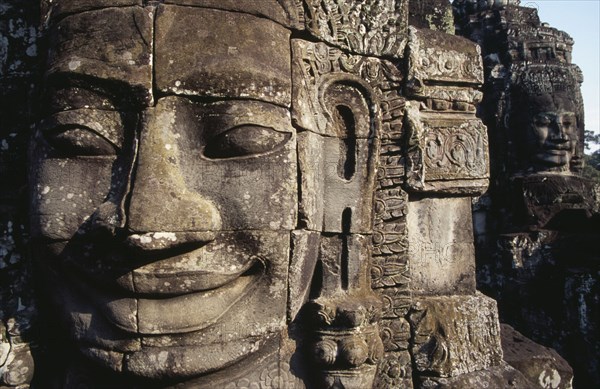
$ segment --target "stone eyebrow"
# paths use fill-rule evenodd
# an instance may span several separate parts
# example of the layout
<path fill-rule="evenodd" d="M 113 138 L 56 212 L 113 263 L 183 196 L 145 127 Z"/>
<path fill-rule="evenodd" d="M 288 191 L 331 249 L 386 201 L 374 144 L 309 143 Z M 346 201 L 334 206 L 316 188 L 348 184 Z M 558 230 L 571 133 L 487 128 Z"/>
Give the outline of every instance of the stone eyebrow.
<path fill-rule="evenodd" d="M 67 101 L 80 100 L 81 104 L 76 104 L 70 109 L 79 108 L 90 108 L 112 110 L 140 110 L 150 105 L 152 101 L 152 95 L 147 89 L 135 84 L 131 84 L 124 80 L 107 79 L 89 75 L 85 75 L 75 72 L 60 72 L 47 75 L 45 88 L 46 98 L 53 99 L 56 94 L 62 92 L 66 95 L 62 97 Z M 80 95 L 85 92 L 85 96 Z"/>

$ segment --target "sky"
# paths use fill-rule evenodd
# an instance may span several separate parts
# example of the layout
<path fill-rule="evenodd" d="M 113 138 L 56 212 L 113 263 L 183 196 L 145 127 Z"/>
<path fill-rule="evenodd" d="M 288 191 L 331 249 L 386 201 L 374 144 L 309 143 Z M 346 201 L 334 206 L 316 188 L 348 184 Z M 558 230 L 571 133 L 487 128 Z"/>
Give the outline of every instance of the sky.
<path fill-rule="evenodd" d="M 573 63 L 577 64 L 582 70 L 584 75 L 584 81 L 582 87 L 582 92 L 584 97 L 586 130 L 590 130 L 596 133 L 600 133 L 600 0 L 537 0 L 533 1 L 521 0 L 521 6 L 537 8 L 541 21 L 549 23 L 551 27 L 565 31 L 571 35 L 575 42 L 573 53 Z"/>

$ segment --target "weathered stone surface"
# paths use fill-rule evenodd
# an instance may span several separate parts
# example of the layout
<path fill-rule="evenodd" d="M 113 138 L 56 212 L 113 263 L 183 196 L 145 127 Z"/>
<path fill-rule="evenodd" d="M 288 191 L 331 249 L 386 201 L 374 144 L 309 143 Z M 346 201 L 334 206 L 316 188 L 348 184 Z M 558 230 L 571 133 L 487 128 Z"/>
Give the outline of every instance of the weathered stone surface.
<path fill-rule="evenodd" d="M 309 229 L 331 232 L 342 232 L 345 223 L 349 223 L 347 232 L 356 233 L 368 233 L 372 228 L 371 212 L 372 206 L 372 194 L 374 183 L 374 152 L 376 148 L 373 140 L 361 139 L 339 139 L 323 136 L 309 132 L 298 133 L 298 149 L 300 167 L 305 174 L 301 175 L 301 188 L 303 195 L 300 203 L 301 219 Z M 354 154 L 349 157 L 348 153 L 344 153 L 344 147 L 351 147 L 355 148 Z M 347 220 L 343 216 L 346 212 Z"/>
<path fill-rule="evenodd" d="M 483 83 L 483 67 L 480 48 L 465 38 L 442 33 L 442 32 L 426 29 L 421 30 L 411 27 L 410 29 L 408 78 L 413 80 L 430 81 L 447 82 L 453 84 L 459 82 L 467 84 L 479 85 Z"/>
<path fill-rule="evenodd" d="M 500 331 L 497 310 L 495 301 L 481 294 L 471 296 L 449 296 L 420 298 L 416 297 L 409 313 L 408 318 L 414 332 L 411 347 L 414 363 L 419 374 L 440 377 L 455 377 L 460 375 L 490 368 L 499 365 L 502 360 L 502 350 L 500 346 Z"/>
<path fill-rule="evenodd" d="M 66 15 L 99 9 L 110 7 L 116 7 L 143 6 L 143 0 L 61 0 L 59 1 L 45 0 L 40 1 L 44 7 L 44 14 L 47 19 L 51 17 L 54 20 L 58 20 Z"/>
<path fill-rule="evenodd" d="M 373 1 L 364 2 L 357 0 L 346 1 L 343 5 L 331 0 L 307 1 L 306 8 L 306 28 L 318 39 L 342 48 L 364 55 L 403 57 L 406 40 L 406 31 L 408 23 L 408 0 L 387 0 L 379 2 Z"/>
<path fill-rule="evenodd" d="M 449 34 L 454 34 L 455 31 L 453 13 L 451 4 L 444 0 L 424 0 L 409 2 L 409 25 L 422 29 L 423 28 L 442 31 Z"/>
<path fill-rule="evenodd" d="M 252 98 L 274 103 L 289 107 L 291 94 L 289 30 L 269 20 L 240 13 L 201 8 L 194 8 L 171 5 L 161 5 L 157 10 L 155 40 L 154 44 L 155 52 L 154 70 L 156 77 L 156 87 L 162 92 L 172 94 L 194 96 Z M 189 41 L 208 42 L 200 51 L 195 45 L 189 45 Z"/>
<path fill-rule="evenodd" d="M 582 227 L 586 225 L 593 225 L 592 216 L 600 213 L 600 185 L 578 176 L 550 174 L 533 174 L 523 177 L 515 177 L 512 181 L 512 186 L 514 199 L 513 208 L 514 215 L 511 223 L 540 228 L 560 229 L 576 223 L 581 223 Z"/>
<path fill-rule="evenodd" d="M 0 369 L 0 373 L 2 374 L 2 383 L 11 386 L 28 385 L 33 378 L 34 370 L 34 361 L 29 347 L 25 344 L 15 345 L 11 350 L 7 360 Z"/>
<path fill-rule="evenodd" d="M 572 389 L 573 371 L 568 364 L 556 351 L 542 346 L 532 341 L 521 334 L 510 326 L 505 324 L 501 324 L 502 345 L 504 360 L 514 368 L 521 372 L 527 379 L 541 388 L 564 389 Z"/>
<path fill-rule="evenodd" d="M 114 87 L 124 87 L 130 95 L 126 98 L 148 104 L 152 97 L 152 38 L 153 34 L 152 11 L 137 7 L 126 7 L 122 8 L 107 8 L 69 16 L 52 27 L 49 34 L 51 50 L 48 55 L 48 66 L 46 74 L 50 79 L 55 78 L 57 83 L 71 82 L 75 82 L 82 77 L 91 77 L 94 81 L 90 83 L 101 88 L 108 82 Z M 90 41 L 102 43 L 90 46 Z"/>
<path fill-rule="evenodd" d="M 246 13 L 269 19 L 288 27 L 294 26 L 299 28 L 303 28 L 302 6 L 299 2 L 292 0 L 266 0 L 242 3 L 236 0 L 166 0 L 162 3 L 169 4 L 216 9 Z"/>
<path fill-rule="evenodd" d="M 284 109 L 270 104 L 250 101 L 226 102 L 204 104 L 191 102 L 185 98 L 169 97 L 159 101 L 154 113 L 149 113 L 141 122 L 146 130 L 141 139 L 138 164 L 130 209 L 129 229 L 139 233 L 230 230 L 251 229 L 292 229 L 296 222 L 296 149 L 294 131 Z M 204 150 L 204 155 L 188 161 L 185 156 L 197 149 Z M 160 195 L 172 196 L 173 188 L 178 188 L 179 195 L 170 202 L 165 202 Z M 225 153 L 241 153 L 240 158 L 230 158 L 226 155 L 209 154 L 208 150 Z M 156 201 L 156 207 L 164 212 L 149 211 L 149 201 Z M 222 191 L 227 187 L 227 197 Z M 261 157 L 251 157 L 257 153 Z"/>
<path fill-rule="evenodd" d="M 451 378 L 438 378 L 428 377 L 422 380 L 416 387 L 422 389 L 452 389 L 475 388 L 483 387 L 493 389 L 507 389 L 511 388 L 518 389 L 533 389 L 537 387 L 529 381 L 517 370 L 504 362 L 500 365 Z"/>
<path fill-rule="evenodd" d="M 427 29 L 418 30 L 411 26 L 408 53 L 407 93 L 414 101 L 408 102 L 406 111 L 407 137 L 406 164 L 407 188 L 412 191 L 423 192 L 437 192 L 467 194 L 481 194 L 486 189 L 489 176 L 488 138 L 486 128 L 479 119 L 475 117 L 475 105 L 480 102 L 482 95 L 479 89 L 482 83 L 482 62 L 479 48 L 467 40 Z"/>
<path fill-rule="evenodd" d="M 389 352 L 384 355 L 384 360 L 379 367 L 380 371 L 378 375 L 378 381 L 374 382 L 373 389 L 401 388 L 413 389 L 411 354 L 407 351 L 402 351 L 400 352 Z"/>
<path fill-rule="evenodd" d="M 481 192 L 488 183 L 486 130 L 474 115 L 483 79 L 480 52 L 467 40 L 437 31 L 407 31 L 408 1 L 270 0 L 266 1 L 190 0 L 91 2 L 64 1 L 44 10 L 49 37 L 49 59 L 40 110 L 30 153 L 32 247 L 47 312 L 54 343 L 46 343 L 55 363 L 44 370 L 51 387 L 109 387 L 330 388 L 413 387 L 413 383 L 449 381 L 485 385 L 501 381 L 501 361 L 495 304 L 475 292 L 470 196 Z M 16 333 L 9 335 L 9 343 L 24 340 Z M 12 296 L 8 305 L 20 308 L 20 300 Z"/>
<path fill-rule="evenodd" d="M 407 131 L 411 141 L 410 151 L 407 160 L 409 161 L 408 182 L 409 189 L 419 192 L 441 192 L 473 194 L 481 193 L 488 185 L 489 170 L 488 143 L 486 128 L 479 119 L 472 117 L 461 117 L 454 114 L 447 114 L 420 112 L 414 108 L 420 104 L 416 102 L 410 102 L 410 106 L 407 112 L 408 125 Z"/>
<path fill-rule="evenodd" d="M 408 202 L 408 229 L 411 276 L 411 287 L 415 294 L 425 295 L 444 294 L 471 294 L 475 292 L 475 263 L 472 233 L 472 225 L 469 199 L 460 198 L 448 199 L 426 199 Z"/>

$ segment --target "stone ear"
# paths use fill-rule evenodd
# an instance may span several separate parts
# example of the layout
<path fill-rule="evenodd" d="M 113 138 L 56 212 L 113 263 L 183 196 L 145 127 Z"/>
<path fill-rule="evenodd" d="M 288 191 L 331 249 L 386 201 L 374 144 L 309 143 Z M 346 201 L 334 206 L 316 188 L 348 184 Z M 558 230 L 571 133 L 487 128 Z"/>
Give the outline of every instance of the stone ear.
<path fill-rule="evenodd" d="M 375 137 L 376 121 L 375 105 L 373 104 L 371 88 L 362 80 L 354 76 L 346 74 L 333 74 L 324 76 L 318 89 L 319 104 L 327 121 L 326 135 L 342 138 L 352 138 L 361 139 Z"/>

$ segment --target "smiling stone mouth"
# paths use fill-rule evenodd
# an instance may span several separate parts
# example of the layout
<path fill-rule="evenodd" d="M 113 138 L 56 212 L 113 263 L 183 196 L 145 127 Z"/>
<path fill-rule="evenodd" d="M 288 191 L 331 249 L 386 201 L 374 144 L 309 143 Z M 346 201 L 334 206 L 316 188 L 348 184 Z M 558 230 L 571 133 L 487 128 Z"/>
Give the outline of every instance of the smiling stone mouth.
<path fill-rule="evenodd" d="M 147 294 L 131 293 L 122 294 L 106 288 L 100 288 L 97 284 L 87 283 L 76 277 L 69 277 L 74 286 L 82 291 L 91 303 L 97 307 L 108 321 L 118 328 L 130 334 L 143 335 L 160 335 L 183 334 L 201 330 L 215 324 L 234 304 L 257 288 L 265 273 L 265 268 L 259 260 L 243 273 L 235 277 L 228 282 L 215 288 L 174 295 Z M 205 276 L 214 277 L 214 274 L 205 274 Z"/>
<path fill-rule="evenodd" d="M 64 255 L 58 264 L 66 274 L 70 273 L 73 279 L 83 279 L 102 290 L 111 289 L 113 293 L 136 298 L 164 298 L 212 290 L 226 285 L 243 276 L 248 277 L 264 273 L 267 260 L 247 250 L 231 250 L 222 245 L 204 245 L 198 248 L 181 246 L 172 249 L 152 250 L 141 257 L 129 251 L 123 252 L 119 247 L 91 249 L 84 250 L 79 245 Z"/>

